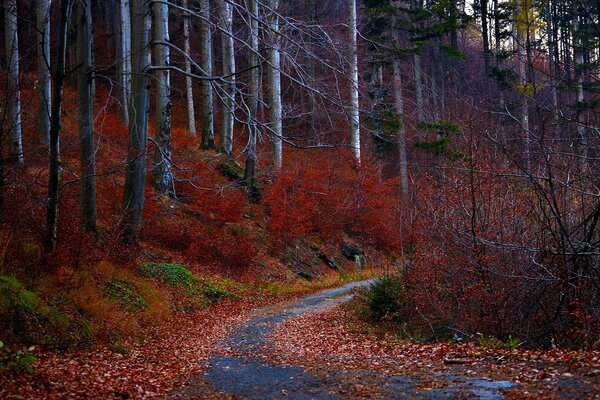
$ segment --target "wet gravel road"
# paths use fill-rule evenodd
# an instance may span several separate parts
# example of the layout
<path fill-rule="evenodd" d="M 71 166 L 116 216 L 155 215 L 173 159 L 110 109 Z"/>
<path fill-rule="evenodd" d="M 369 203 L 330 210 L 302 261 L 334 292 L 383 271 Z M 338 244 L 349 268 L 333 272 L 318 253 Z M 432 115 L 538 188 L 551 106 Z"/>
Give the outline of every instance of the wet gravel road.
<path fill-rule="evenodd" d="M 191 378 L 183 389 L 170 395 L 172 399 L 190 398 L 205 399 L 296 399 L 300 400 L 309 399 L 321 400 L 365 398 L 398 399 L 444 399 L 471 398 L 487 400 L 505 399 L 500 390 L 512 388 L 513 384 L 507 381 L 493 381 L 452 374 L 433 373 L 429 374 L 388 376 L 365 369 L 360 371 L 341 371 L 329 370 L 326 365 L 316 374 L 307 372 L 302 366 L 270 364 L 263 355 L 273 351 L 268 342 L 268 337 L 278 323 L 299 314 L 317 312 L 339 304 L 350 299 L 356 289 L 369 285 L 371 281 L 349 283 L 341 288 L 332 289 L 292 302 L 257 310 L 252 318 L 225 338 L 220 345 L 228 350 L 226 356 L 214 357 L 208 361 L 208 367 L 204 375 Z M 364 391 L 364 387 L 377 388 L 377 394 L 370 395 Z M 356 392 L 356 382 L 360 382 L 361 392 Z M 423 390 L 423 382 L 427 382 L 427 389 Z"/>

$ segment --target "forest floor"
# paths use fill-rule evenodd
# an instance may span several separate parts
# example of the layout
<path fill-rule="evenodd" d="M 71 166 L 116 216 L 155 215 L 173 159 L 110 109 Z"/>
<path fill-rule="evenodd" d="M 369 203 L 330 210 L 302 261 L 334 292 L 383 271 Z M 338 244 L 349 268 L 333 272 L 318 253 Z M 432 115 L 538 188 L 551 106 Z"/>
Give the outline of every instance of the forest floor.
<path fill-rule="evenodd" d="M 380 332 L 358 319 L 349 304 L 353 290 L 369 283 L 363 280 L 296 300 L 267 305 L 263 302 L 222 301 L 200 312 L 184 316 L 175 323 L 160 327 L 144 340 L 119 346 L 61 353 L 37 352 L 38 361 L 33 375 L 1 376 L 0 398 L 15 399 L 44 398 L 133 398 L 272 399 L 366 399 L 405 398 L 556 399 L 600 399 L 600 352 L 502 350 L 473 344 L 418 344 L 399 340 L 396 335 Z"/>

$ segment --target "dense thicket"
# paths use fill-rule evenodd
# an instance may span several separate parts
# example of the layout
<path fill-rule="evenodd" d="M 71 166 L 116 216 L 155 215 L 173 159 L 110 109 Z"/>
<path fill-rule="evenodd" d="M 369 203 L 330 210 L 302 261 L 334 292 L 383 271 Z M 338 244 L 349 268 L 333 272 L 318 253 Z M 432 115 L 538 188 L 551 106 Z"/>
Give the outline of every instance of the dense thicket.
<path fill-rule="evenodd" d="M 189 252 L 200 261 L 250 267 L 260 245 L 229 226 L 251 218 L 269 233 L 263 251 L 279 256 L 281 248 L 303 241 L 339 242 L 349 237 L 395 253 L 403 297 L 400 321 L 416 334 L 438 338 L 484 334 L 501 338 L 518 337 L 531 345 L 598 346 L 600 327 L 600 257 L 599 104 L 600 8 L 592 0 L 353 0 L 284 2 L 256 0 L 183 1 L 117 0 L 94 2 L 83 0 L 26 1 L 4 0 L 3 91 L 0 119 L 0 255 L 0 271 L 21 274 L 25 263 L 33 276 L 52 272 L 54 263 L 92 264 L 121 246 L 153 243 L 173 251 Z M 185 209 L 197 219 L 165 218 L 168 207 Z M 214 170 L 222 170 L 233 182 L 215 177 Z M 45 250 L 30 250 L 45 242 Z M 151 170 L 152 186 L 145 184 Z"/>

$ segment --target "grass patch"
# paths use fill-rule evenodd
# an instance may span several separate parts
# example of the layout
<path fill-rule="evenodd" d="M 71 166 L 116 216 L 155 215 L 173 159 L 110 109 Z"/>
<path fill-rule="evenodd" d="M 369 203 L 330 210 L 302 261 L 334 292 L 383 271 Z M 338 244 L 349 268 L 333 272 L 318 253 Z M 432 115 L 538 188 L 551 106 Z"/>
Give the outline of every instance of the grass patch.
<path fill-rule="evenodd" d="M 142 275 L 151 277 L 161 282 L 176 288 L 175 308 L 181 310 L 188 312 L 198 309 L 202 309 L 223 299 L 238 299 L 240 296 L 235 291 L 243 291 L 241 284 L 237 284 L 232 281 L 224 279 L 210 279 L 199 277 L 184 267 L 178 264 L 163 264 L 152 262 L 146 262 L 140 266 L 140 271 Z"/>

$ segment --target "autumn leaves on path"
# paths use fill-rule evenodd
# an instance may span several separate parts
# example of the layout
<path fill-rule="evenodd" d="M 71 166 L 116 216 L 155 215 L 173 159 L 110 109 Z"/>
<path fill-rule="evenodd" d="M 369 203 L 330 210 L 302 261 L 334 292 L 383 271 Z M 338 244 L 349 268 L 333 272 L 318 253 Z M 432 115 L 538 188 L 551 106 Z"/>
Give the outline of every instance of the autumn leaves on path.
<path fill-rule="evenodd" d="M 514 387 L 513 383 L 501 380 L 496 381 L 466 374 L 460 368 L 430 373 L 408 368 L 404 371 L 382 370 L 379 358 L 384 355 L 374 342 L 366 342 L 364 346 L 343 342 L 356 333 L 343 324 L 346 320 L 339 306 L 351 298 L 353 289 L 368 285 L 369 281 L 352 284 L 305 298 L 301 300 L 257 311 L 254 317 L 232 332 L 219 343 L 222 348 L 218 355 L 208 360 L 206 372 L 190 380 L 182 390 L 172 394 L 171 398 L 302 399 L 373 399 L 420 398 L 424 397 L 442 399 L 468 396 L 483 399 L 501 399 L 506 397 L 500 391 Z M 392 356 L 396 364 L 403 366 L 412 365 Z M 412 362 L 425 354 L 415 353 Z M 422 358 L 431 359 L 431 354 Z M 325 320 L 325 327 L 319 324 Z"/>

